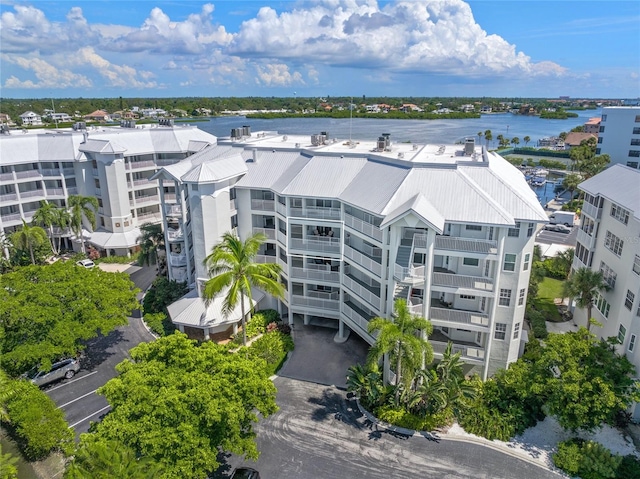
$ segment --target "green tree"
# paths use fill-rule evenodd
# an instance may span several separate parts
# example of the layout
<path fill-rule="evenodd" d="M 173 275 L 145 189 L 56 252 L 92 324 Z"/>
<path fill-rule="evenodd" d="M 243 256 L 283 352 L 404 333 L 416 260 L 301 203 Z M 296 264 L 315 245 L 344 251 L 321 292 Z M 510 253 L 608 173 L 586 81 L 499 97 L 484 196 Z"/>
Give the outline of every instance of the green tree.
<path fill-rule="evenodd" d="M 85 253 L 85 247 L 84 238 L 82 233 L 83 221 L 83 217 L 90 224 L 92 229 L 96 229 L 96 220 L 95 213 L 98 209 L 98 200 L 94 197 L 89 197 L 78 195 L 70 195 L 67 201 L 71 217 L 70 225 L 72 230 L 81 243 L 81 251 Z"/>
<path fill-rule="evenodd" d="M 570 173 L 564 178 L 562 182 L 562 186 L 569 191 L 572 199 L 573 199 L 573 192 L 577 189 L 579 184 L 583 181 L 582 177 L 579 175 L 574 173 Z"/>
<path fill-rule="evenodd" d="M 0 365 L 12 375 L 17 375 L 35 366 L 45 369 L 50 368 L 52 361 L 64 356 L 75 356 L 83 347 L 84 341 L 102 334 L 107 334 L 115 328 L 128 323 L 127 315 L 137 307 L 136 294 L 137 290 L 126 274 L 105 272 L 97 268 L 89 270 L 77 266 L 72 262 L 58 262 L 45 266 L 32 266 L 17 268 L 12 272 L 0 276 Z"/>
<path fill-rule="evenodd" d="M 575 254 L 575 250 L 573 248 L 569 248 L 565 250 L 558 252 L 553 259 L 559 269 L 565 273 L 565 280 L 569 275 Z"/>
<path fill-rule="evenodd" d="M 371 319 L 368 326 L 368 330 L 370 334 L 378 333 L 376 340 L 369 353 L 369 362 L 377 362 L 388 353 L 391 357 L 391 361 L 395 361 L 396 389 L 395 401 L 398 405 L 400 391 L 400 385 L 404 380 L 405 386 L 410 382 L 414 375 L 415 371 L 423 365 L 431 363 L 433 359 L 433 349 L 429 342 L 421 337 L 432 333 L 432 324 L 424 318 L 411 314 L 405 300 L 399 299 L 394 302 L 394 318 L 390 319 L 378 317 Z"/>
<path fill-rule="evenodd" d="M 489 148 L 490 142 L 491 142 L 493 138 L 491 130 L 487 130 L 484 132 L 484 136 L 486 143 L 486 147 Z"/>
<path fill-rule="evenodd" d="M 40 204 L 41 206 L 36 210 L 32 219 L 33 224 L 46 228 L 49 232 L 49 237 L 51 244 L 52 254 L 58 254 L 54 239 L 54 232 L 53 228 L 56 223 L 56 210 L 58 209 L 54 204 L 50 203 L 45 200 L 41 200 Z"/>
<path fill-rule="evenodd" d="M 531 140 L 530 136 L 524 136 L 523 140 L 525 144 L 526 147 L 528 143 L 528 142 L 532 141 Z"/>
<path fill-rule="evenodd" d="M 36 260 L 34 250 L 49 240 L 46 233 L 40 226 L 29 226 L 23 219 L 23 227 L 10 235 L 10 241 L 17 250 L 29 252 L 31 263 L 35 266 Z"/>
<path fill-rule="evenodd" d="M 592 311 L 596 297 L 602 292 L 608 291 L 610 288 L 608 284 L 604 279 L 602 272 L 598 271 L 594 271 L 586 267 L 582 267 L 573 273 L 564 285 L 564 293 L 566 297 L 575 299 L 576 305 L 580 308 L 586 308 L 587 312 L 587 330 L 590 330 L 592 322 Z"/>
<path fill-rule="evenodd" d="M 113 440 L 101 441 L 95 435 L 84 434 L 80 445 L 76 451 L 73 460 L 65 472 L 64 479 L 111 479 L 115 478 L 138 479 L 155 479 L 161 475 L 163 471 L 162 465 L 157 463 L 149 457 L 137 457 L 135 451 L 118 441 Z"/>
<path fill-rule="evenodd" d="M 223 236 L 222 241 L 213 247 L 211 254 L 206 257 L 204 262 L 207 267 L 211 277 L 205 284 L 203 296 L 207 304 L 219 295 L 224 294 L 223 313 L 229 315 L 240 302 L 243 334 L 243 345 L 247 345 L 245 296 L 249 299 L 250 309 L 252 304 L 251 287 L 257 287 L 277 298 L 282 298 L 285 290 L 279 280 L 281 269 L 280 265 L 272 263 L 255 263 L 254 259 L 267 237 L 261 234 L 252 235 L 243 242 L 231 233 L 227 232 Z"/>
<path fill-rule="evenodd" d="M 164 473 L 159 478 L 204 478 L 219 467 L 218 453 L 226 452 L 244 456 L 256 460 L 259 454 L 255 440 L 254 424 L 258 421 L 259 414 L 265 417 L 277 411 L 275 387 L 268 377 L 264 360 L 231 353 L 224 347 L 212 342 L 198 344 L 179 332 L 152 342 L 140 344 L 130 351 L 131 358 L 120 363 L 116 368 L 120 374 L 97 391 L 106 397 L 112 409 L 94 428 L 94 433 L 100 441 L 115 440 L 133 449 L 138 456 L 149 457 L 164 468 Z"/>
<path fill-rule="evenodd" d="M 53 210 L 54 216 L 54 224 L 58 229 L 57 234 L 54 229 L 54 233 L 57 239 L 56 244 L 56 251 L 59 253 L 61 249 L 61 239 L 66 229 L 70 226 L 71 222 L 71 215 L 68 209 L 64 208 L 57 208 Z"/>
<path fill-rule="evenodd" d="M 18 479 L 18 471 L 16 465 L 18 461 L 18 457 L 13 456 L 9 453 L 3 454 L 2 452 L 1 443 L 0 445 L 0 479 Z"/>
<path fill-rule="evenodd" d="M 513 147 L 517 147 L 520 142 L 520 139 L 517 137 L 515 137 L 511 139 L 511 143 L 515 146 Z"/>
<path fill-rule="evenodd" d="M 478 144 L 480 144 L 483 136 L 485 134 L 481 131 L 480 130 L 477 134 L 478 138 Z"/>
<path fill-rule="evenodd" d="M 136 240 L 140 245 L 140 250 L 138 260 L 142 265 L 154 265 L 158 262 L 159 256 L 159 251 L 165 250 L 164 235 L 161 224 L 146 223 L 140 226 L 141 235 Z"/>

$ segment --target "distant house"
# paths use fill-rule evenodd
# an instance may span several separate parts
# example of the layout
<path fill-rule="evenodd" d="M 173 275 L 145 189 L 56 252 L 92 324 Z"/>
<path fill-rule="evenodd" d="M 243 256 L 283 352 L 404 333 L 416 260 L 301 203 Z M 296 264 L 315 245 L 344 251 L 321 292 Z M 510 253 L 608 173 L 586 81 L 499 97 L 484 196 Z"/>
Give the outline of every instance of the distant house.
<path fill-rule="evenodd" d="M 581 142 L 588 140 L 591 138 L 597 139 L 597 135 L 592 133 L 574 132 L 569 132 L 567 136 L 564 141 L 565 148 L 566 150 L 570 149 L 574 147 L 580 146 Z"/>
<path fill-rule="evenodd" d="M 464 104 L 459 107 L 460 110 L 464 112 L 474 112 L 475 110 L 475 106 L 472 104 Z"/>
<path fill-rule="evenodd" d="M 593 118 L 590 118 L 584 125 L 584 132 L 593 134 L 598 135 L 601 121 L 601 117 L 597 117 Z"/>
<path fill-rule="evenodd" d="M 0 112 L 0 124 L 12 126 L 14 125 L 13 121 L 11 119 L 8 114 L 1 114 Z"/>
<path fill-rule="evenodd" d="M 69 122 L 73 121 L 72 117 L 66 113 L 53 113 L 53 112 L 48 114 L 49 119 L 54 122 L 56 121 L 61 122 Z"/>
<path fill-rule="evenodd" d="M 400 109 L 401 110 L 405 112 L 420 112 L 424 111 L 421 108 L 414 104 L 403 104 Z"/>
<path fill-rule="evenodd" d="M 32 111 L 27 111 L 20 115 L 21 122 L 23 126 L 41 126 L 43 125 L 41 116 Z"/>
<path fill-rule="evenodd" d="M 109 114 L 105 111 L 101 110 L 97 110 L 92 113 L 88 115 L 85 115 L 85 119 L 89 121 L 107 121 L 111 120 Z"/>
<path fill-rule="evenodd" d="M 480 110 L 481 113 L 491 113 L 492 111 L 492 107 L 487 105 L 483 105 Z"/>

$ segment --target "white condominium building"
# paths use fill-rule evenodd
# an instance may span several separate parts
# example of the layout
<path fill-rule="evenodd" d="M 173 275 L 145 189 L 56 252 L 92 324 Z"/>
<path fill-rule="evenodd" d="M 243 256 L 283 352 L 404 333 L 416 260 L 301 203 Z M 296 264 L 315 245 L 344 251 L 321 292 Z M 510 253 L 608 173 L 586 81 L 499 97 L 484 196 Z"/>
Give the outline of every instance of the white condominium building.
<path fill-rule="evenodd" d="M 43 200 L 64 207 L 70 195 L 92 196 L 98 199 L 99 207 L 96 213 L 97 231 L 84 231 L 85 240 L 108 255 L 128 255 L 136 248 L 141 224 L 161 221 L 158 181 L 148 179 L 160 168 L 179 161 L 216 141 L 215 137 L 194 127 L 148 126 L 144 127 L 122 128 L 92 128 L 88 130 L 30 130 L 26 131 L 4 130 L 0 137 L 0 231 L 8 234 L 21 227 L 24 219 L 28 224 Z M 78 249 L 78 243 L 70 241 L 70 231 L 55 232 L 63 237 L 63 246 Z M 170 188 L 164 191 L 168 199 L 174 193 Z"/>
<path fill-rule="evenodd" d="M 620 164 L 628 166 L 632 168 L 638 169 L 640 164 L 640 107 L 636 106 L 630 106 L 626 107 L 604 107 L 602 110 L 601 121 L 598 136 L 597 154 L 608 154 L 611 160 L 611 164 Z"/>
<path fill-rule="evenodd" d="M 603 328 L 591 328 L 600 338 L 617 337 L 619 341 L 618 352 L 626 355 L 640 374 L 640 285 L 640 170 L 620 165 L 615 165 L 578 185 L 585 194 L 581 225 L 577 238 L 576 252 L 573 264 L 574 271 L 584 266 L 602 272 L 611 290 L 599 294 L 593 309 L 593 317 L 603 324 Z M 576 310 L 574 314 L 579 324 L 587 324 L 586 311 Z M 636 405 L 634 415 L 635 420 L 640 419 L 640 405 Z"/>
<path fill-rule="evenodd" d="M 191 284 L 192 292 L 168 308 L 173 321 L 183 332 L 204 339 L 226 334 L 237 327 L 239 312 L 224 318 L 216 300 L 207 307 L 199 296 L 200 285 L 209 277 L 202 261 L 225 232 L 234 229 L 242 239 L 258 231 L 268 238 L 256 259 L 282 265 L 286 297 L 281 302 L 258 292 L 252 298 L 263 307 L 275 307 L 290 323 L 321 324 L 338 328 L 337 341 L 354 332 L 372 344 L 374 339 L 367 331 L 368 321 L 375 316 L 391 317 L 395 298 L 405 298 L 412 312 L 428 318 L 435 327 L 430 339 L 438 358 L 450 340 L 470 368 L 485 378 L 517 359 L 522 352 L 523 320 L 535 235 L 540 225 L 548 221 L 545 213 L 520 172 L 495 153 L 489 153 L 470 139 L 463 145 L 422 145 L 391 142 L 388 134 L 375 141 L 347 141 L 332 139 L 326 134 L 295 136 L 267 132 L 251 133 L 249 127 L 234 129 L 230 138 L 222 139 L 177 163 L 164 167 L 151 178 L 159 181 L 170 277 Z"/>

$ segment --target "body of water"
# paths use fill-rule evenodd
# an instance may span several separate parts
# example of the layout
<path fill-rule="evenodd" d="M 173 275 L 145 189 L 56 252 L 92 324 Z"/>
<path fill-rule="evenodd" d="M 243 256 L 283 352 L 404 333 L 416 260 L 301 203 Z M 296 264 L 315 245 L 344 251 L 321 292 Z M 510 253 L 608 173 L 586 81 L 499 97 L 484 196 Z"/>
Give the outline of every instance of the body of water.
<path fill-rule="evenodd" d="M 390 133 L 392 141 L 437 144 L 449 144 L 458 142 L 467 137 L 478 139 L 477 133 L 491 130 L 494 139 L 490 147 L 497 146 L 496 136 L 501 134 L 507 138 L 519 137 L 520 146 L 524 146 L 523 136 L 528 136 L 532 139 L 527 146 L 536 146 L 538 140 L 545 137 L 556 136 L 562 131 L 569 132 L 572 128 L 582 125 L 591 117 L 599 117 L 601 113 L 599 109 L 577 111 L 578 117 L 565 120 L 547 120 L 534 116 L 514 115 L 510 113 L 482 115 L 479 119 L 431 120 L 394 120 L 357 118 L 351 119 L 311 118 L 257 119 L 248 119 L 242 116 L 222 117 L 211 118 L 195 124 L 203 130 L 220 137 L 229 137 L 232 128 L 250 125 L 253 131 L 275 131 L 285 134 L 294 134 L 309 135 L 327 131 L 330 138 L 365 140 L 374 140 L 383 133 Z"/>

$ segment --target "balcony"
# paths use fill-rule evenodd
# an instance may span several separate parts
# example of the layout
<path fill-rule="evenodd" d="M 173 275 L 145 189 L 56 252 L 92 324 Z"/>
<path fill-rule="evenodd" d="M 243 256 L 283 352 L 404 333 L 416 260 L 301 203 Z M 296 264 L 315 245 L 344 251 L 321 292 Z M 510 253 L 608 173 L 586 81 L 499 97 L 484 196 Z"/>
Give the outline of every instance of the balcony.
<path fill-rule="evenodd" d="M 10 172 L 8 173 L 1 173 L 0 176 L 0 182 L 12 182 L 14 178 L 13 175 L 14 174 Z"/>
<path fill-rule="evenodd" d="M 236 201 L 235 199 L 231 199 L 229 205 L 230 211 L 234 211 L 237 210 Z"/>
<path fill-rule="evenodd" d="M 344 221 L 345 225 L 370 237 L 382 243 L 383 233 L 377 226 L 363 221 L 349 214 L 344 214 Z"/>
<path fill-rule="evenodd" d="M 272 200 L 251 199 L 251 207 L 253 210 L 268 211 L 275 211 L 275 202 L 276 201 Z"/>
<path fill-rule="evenodd" d="M 167 231 L 167 236 L 169 241 L 181 241 L 184 239 L 184 235 L 182 229 L 176 229 L 168 228 Z"/>
<path fill-rule="evenodd" d="M 61 175 L 61 170 L 59 169 L 40 169 L 41 174 L 46 177 L 56 177 Z"/>
<path fill-rule="evenodd" d="M 148 161 L 144 161 L 130 162 L 126 164 L 127 169 L 133 170 L 155 168 L 155 164 L 153 160 L 146 160 Z"/>
<path fill-rule="evenodd" d="M 489 319 L 487 315 L 483 313 L 444 308 L 436 307 L 430 307 L 429 319 L 434 325 L 457 328 L 463 325 L 472 327 L 475 326 L 474 328 L 468 328 L 466 329 L 481 331 L 486 331 L 489 324 Z"/>
<path fill-rule="evenodd" d="M 425 280 L 426 265 L 412 265 L 408 267 L 404 267 L 396 263 L 394 265 L 394 277 L 398 280 L 402 282 L 410 283 L 414 283 L 421 282 Z"/>
<path fill-rule="evenodd" d="M 138 205 L 142 204 L 158 202 L 159 200 L 159 196 L 157 195 L 149 195 L 145 196 L 138 196 L 134 197 L 134 200 L 130 200 L 130 206 L 134 206 L 134 204 Z"/>
<path fill-rule="evenodd" d="M 19 213 L 11 213 L 9 214 L 1 214 L 0 216 L 4 224 L 5 223 L 17 221 L 20 222 L 21 220 L 21 214 Z"/>
<path fill-rule="evenodd" d="M 176 200 L 176 194 L 174 193 L 164 193 L 164 198 L 165 202 L 175 202 Z"/>
<path fill-rule="evenodd" d="M 0 202 L 6 202 L 13 201 L 17 201 L 18 198 L 16 193 L 6 193 L 8 194 L 4 194 L 0 195 Z"/>
<path fill-rule="evenodd" d="M 271 255 L 259 254 L 257 254 L 255 258 L 256 258 L 256 263 L 263 263 L 261 264 L 267 263 L 271 263 L 275 264 L 277 261 L 275 254 Z"/>
<path fill-rule="evenodd" d="M 305 252 L 314 252 L 334 254 L 340 254 L 341 245 L 339 238 L 327 237 L 314 237 L 314 239 L 306 239 L 290 238 L 290 249 L 293 249 Z"/>
<path fill-rule="evenodd" d="M 41 173 L 37 170 L 31 170 L 27 171 L 16 171 L 15 174 L 17 179 L 31 178 L 42 177 Z"/>
<path fill-rule="evenodd" d="M 455 237 L 437 235 L 435 239 L 435 250 L 455 251 L 488 255 L 496 255 L 498 246 L 496 241 L 478 239 Z M 439 255 L 444 253 L 435 253 Z"/>
<path fill-rule="evenodd" d="M 590 217 L 597 220 L 601 219 L 602 213 L 602 208 L 600 208 L 585 201 L 583 204 L 582 209 L 582 213 L 585 214 Z"/>
<path fill-rule="evenodd" d="M 366 333 L 366 335 L 370 337 L 368 330 L 369 320 L 376 315 L 370 314 L 363 310 L 353 303 L 349 301 L 343 303 L 342 314 L 361 330 L 361 332 Z"/>
<path fill-rule="evenodd" d="M 580 228 L 579 227 L 577 234 L 577 241 L 581 243 L 582 245 L 588 249 L 592 249 L 595 244 L 595 237 Z"/>
<path fill-rule="evenodd" d="M 181 254 L 169 253 L 169 262 L 171 266 L 175 266 L 179 267 L 182 266 L 186 266 L 186 254 L 182 253 Z"/>
<path fill-rule="evenodd" d="M 424 307 L 423 299 L 419 297 L 415 296 L 409 298 L 409 300 L 407 303 L 408 308 L 411 313 L 416 315 L 423 316 L 423 305 Z"/>
<path fill-rule="evenodd" d="M 336 299 L 326 299 L 314 297 L 308 297 L 292 295 L 292 299 L 291 304 L 297 306 L 301 306 L 331 311 L 340 311 L 340 302 Z"/>
<path fill-rule="evenodd" d="M 99 172 L 97 168 L 92 168 L 92 174 L 94 177 L 98 177 L 99 176 Z"/>
<path fill-rule="evenodd" d="M 78 194 L 78 190 L 77 187 L 68 187 L 67 190 L 67 194 L 70 195 L 76 195 Z"/>
<path fill-rule="evenodd" d="M 73 168 L 63 168 L 62 171 L 64 176 L 74 176 L 75 174 L 75 169 Z"/>
<path fill-rule="evenodd" d="M 165 212 L 166 216 L 171 217 L 182 217 L 182 206 L 177 204 L 165 204 Z"/>
<path fill-rule="evenodd" d="M 275 240 L 276 238 L 276 230 L 273 228 L 265 228 L 253 227 L 252 230 L 253 234 L 262 234 L 268 238 L 266 239 Z"/>
<path fill-rule="evenodd" d="M 343 285 L 348 289 L 356 296 L 357 296 L 368 303 L 373 307 L 377 309 L 380 307 L 380 301 L 379 292 L 377 295 L 362 284 L 358 281 L 351 277 L 346 274 L 343 278 Z"/>
<path fill-rule="evenodd" d="M 285 217 L 287 216 L 286 209 L 286 205 L 279 202 L 276 202 L 276 211 L 280 214 Z"/>
<path fill-rule="evenodd" d="M 38 189 L 39 190 L 24 191 L 20 191 L 19 193 L 21 198 L 45 197 L 45 193 L 44 190 Z"/>
<path fill-rule="evenodd" d="M 382 265 L 364 254 L 345 244 L 344 248 L 344 252 L 345 258 L 352 260 L 352 262 L 359 265 L 372 272 L 379 277 L 383 276 L 382 275 Z"/>
<path fill-rule="evenodd" d="M 317 219 L 332 219 L 336 220 L 341 218 L 341 210 L 338 208 L 307 207 L 305 208 L 293 207 L 290 210 L 290 216 L 293 217 L 312 218 Z"/>
<path fill-rule="evenodd" d="M 99 197 L 103 196 L 101 194 L 101 189 L 99 188 L 95 188 L 94 191 L 95 196 L 101 196 Z"/>
<path fill-rule="evenodd" d="M 485 352 L 484 348 L 477 346 L 472 346 L 453 343 L 452 349 L 452 353 L 460 353 L 463 360 L 467 362 L 480 363 L 484 363 Z M 446 350 L 448 343 L 444 342 L 430 340 L 429 341 L 433 348 L 435 358 L 441 358 Z"/>
<path fill-rule="evenodd" d="M 285 233 L 280 230 L 278 230 L 277 233 L 277 238 L 279 242 L 283 245 L 286 245 L 286 233 Z"/>
<path fill-rule="evenodd" d="M 482 291 L 493 292 L 494 285 L 492 279 L 488 278 L 455 274 L 451 273 L 433 272 L 432 285 L 456 289 L 469 289 Z"/>
<path fill-rule="evenodd" d="M 47 196 L 64 196 L 64 190 L 61 188 L 47 188 Z"/>
<path fill-rule="evenodd" d="M 153 181 L 147 178 L 142 178 L 144 179 L 137 179 L 133 180 L 133 185 L 136 186 L 148 185 L 151 183 L 155 183 L 155 181 Z"/>
<path fill-rule="evenodd" d="M 182 282 L 186 282 L 187 280 L 187 272 L 186 268 L 182 267 L 174 267 L 171 271 L 171 275 L 173 280 L 180 283 Z"/>
<path fill-rule="evenodd" d="M 340 272 L 331 271 L 328 266 L 312 265 L 308 265 L 307 268 L 292 267 L 290 271 L 290 277 L 292 278 L 308 280 L 312 280 L 337 283 L 340 281 Z"/>

